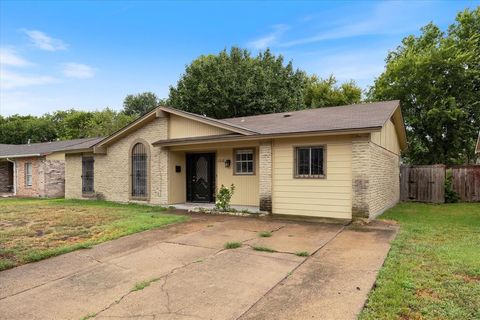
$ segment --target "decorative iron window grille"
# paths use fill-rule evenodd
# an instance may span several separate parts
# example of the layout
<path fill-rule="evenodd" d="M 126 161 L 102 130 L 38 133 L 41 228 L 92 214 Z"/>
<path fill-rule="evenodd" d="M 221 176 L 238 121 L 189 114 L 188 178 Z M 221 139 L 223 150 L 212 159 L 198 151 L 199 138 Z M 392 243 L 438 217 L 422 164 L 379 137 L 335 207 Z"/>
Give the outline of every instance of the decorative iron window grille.
<path fill-rule="evenodd" d="M 295 166 L 295 178 L 322 178 L 325 176 L 324 169 L 324 147 L 297 147 L 295 150 L 296 165 Z"/>
<path fill-rule="evenodd" d="M 147 158 L 148 157 L 146 148 L 143 143 L 136 143 L 132 150 L 131 161 L 132 166 L 131 179 L 132 184 L 131 191 L 131 195 L 134 197 L 148 197 L 147 186 L 147 176 L 148 172 L 147 163 L 148 165 Z"/>
<path fill-rule="evenodd" d="M 82 192 L 85 193 L 93 193 L 94 191 L 94 161 L 93 157 L 83 157 L 82 160 Z"/>

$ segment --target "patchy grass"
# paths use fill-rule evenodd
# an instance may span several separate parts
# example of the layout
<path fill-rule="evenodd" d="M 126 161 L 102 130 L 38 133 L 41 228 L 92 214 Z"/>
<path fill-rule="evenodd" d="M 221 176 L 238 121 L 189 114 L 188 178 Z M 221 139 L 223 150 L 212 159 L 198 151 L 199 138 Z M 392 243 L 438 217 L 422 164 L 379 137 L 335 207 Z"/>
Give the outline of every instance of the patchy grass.
<path fill-rule="evenodd" d="M 264 232 L 260 232 L 259 235 L 261 237 L 270 237 L 272 236 L 272 232 L 268 231 L 262 231 Z"/>
<path fill-rule="evenodd" d="M 85 316 L 79 319 L 82 320 L 86 320 L 91 319 L 95 317 L 96 317 L 97 314 L 95 313 L 92 313 L 88 314 Z"/>
<path fill-rule="evenodd" d="M 130 290 L 131 292 L 136 291 L 142 290 L 147 287 L 151 285 L 151 283 L 155 282 L 161 279 L 159 278 L 154 278 L 154 279 L 143 281 L 136 283 L 132 289 Z"/>
<path fill-rule="evenodd" d="M 165 208 L 134 204 L 120 204 L 103 201 L 82 200 L 46 199 L 1 199 L 0 204 L 0 270 L 2 270 L 80 249 L 90 248 L 96 244 L 134 233 L 156 228 L 170 224 L 185 221 L 188 217 L 164 214 Z"/>
<path fill-rule="evenodd" d="M 302 251 L 294 253 L 298 256 L 302 257 L 306 257 L 310 256 L 310 253 L 306 251 Z"/>
<path fill-rule="evenodd" d="M 405 203 L 398 205 L 385 213 L 381 218 L 399 221 L 401 227 L 377 280 L 376 287 L 370 294 L 366 305 L 360 316 L 360 320 L 384 319 L 480 319 L 480 204 L 454 204 L 434 205 Z"/>
<path fill-rule="evenodd" d="M 260 246 L 253 246 L 252 248 L 257 251 L 269 252 L 272 253 L 277 252 L 276 250 L 266 247 Z"/>
<path fill-rule="evenodd" d="M 227 249 L 234 249 L 239 248 L 243 245 L 242 244 L 241 242 L 227 242 L 226 244 L 225 242 L 224 248 Z"/>

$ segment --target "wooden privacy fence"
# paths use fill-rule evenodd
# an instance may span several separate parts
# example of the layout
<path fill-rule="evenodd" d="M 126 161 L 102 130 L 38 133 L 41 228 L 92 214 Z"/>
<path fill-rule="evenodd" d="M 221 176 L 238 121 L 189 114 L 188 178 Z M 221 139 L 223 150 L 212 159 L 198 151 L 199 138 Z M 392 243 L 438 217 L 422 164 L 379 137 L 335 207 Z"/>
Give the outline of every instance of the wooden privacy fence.
<path fill-rule="evenodd" d="M 452 180 L 453 190 L 457 192 L 461 200 L 469 202 L 476 201 L 480 201 L 480 165 L 471 165 L 467 166 L 455 166 L 451 167 L 452 171 Z"/>
<path fill-rule="evenodd" d="M 400 169 L 400 197 L 401 201 L 415 201 L 422 202 L 441 203 L 445 202 L 445 188 L 446 170 L 452 170 L 452 189 L 457 192 L 461 200 L 469 202 L 476 201 L 480 201 L 480 165 L 453 166 L 448 168 L 444 165 L 417 165 L 402 165 Z"/>
<path fill-rule="evenodd" d="M 414 201 L 438 203 L 443 203 L 445 200 L 444 192 L 445 172 L 445 165 L 423 166 L 414 166 L 402 165 L 400 172 L 400 191 L 401 201 Z"/>

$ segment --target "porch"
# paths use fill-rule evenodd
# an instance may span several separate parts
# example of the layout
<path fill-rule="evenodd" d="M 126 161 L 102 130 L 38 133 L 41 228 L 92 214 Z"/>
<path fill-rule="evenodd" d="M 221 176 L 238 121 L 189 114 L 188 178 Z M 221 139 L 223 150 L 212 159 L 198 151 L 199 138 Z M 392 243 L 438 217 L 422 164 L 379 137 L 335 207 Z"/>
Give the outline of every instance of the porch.
<path fill-rule="evenodd" d="M 180 145 L 162 147 L 168 154 L 168 203 L 179 209 L 192 210 L 200 208 L 210 209 L 214 208 L 216 193 L 222 185 L 228 187 L 233 184 L 235 189 L 231 202 L 232 207 L 237 210 L 247 210 L 251 212 L 270 211 L 269 208 L 262 208 L 260 201 L 261 180 L 262 174 L 270 174 L 270 163 L 267 170 L 262 169 L 262 163 L 265 159 L 260 156 L 262 149 L 261 143 L 257 140 L 236 143 L 233 147 L 231 143 L 211 143 L 193 144 L 187 143 Z"/>
<path fill-rule="evenodd" d="M 0 197 L 3 197 L 14 196 L 15 192 L 14 181 L 14 165 L 12 162 L 5 160 L 0 159 Z"/>

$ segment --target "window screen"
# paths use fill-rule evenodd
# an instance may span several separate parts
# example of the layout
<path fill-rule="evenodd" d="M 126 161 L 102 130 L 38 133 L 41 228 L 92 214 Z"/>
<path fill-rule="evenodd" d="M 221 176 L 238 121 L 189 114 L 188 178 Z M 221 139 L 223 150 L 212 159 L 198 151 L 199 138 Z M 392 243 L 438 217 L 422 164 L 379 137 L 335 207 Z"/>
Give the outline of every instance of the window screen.
<path fill-rule="evenodd" d="M 33 181 L 32 174 L 32 163 L 25 163 L 25 185 L 28 186 L 32 186 L 32 179 Z"/>
<path fill-rule="evenodd" d="M 242 175 L 254 174 L 254 153 L 253 149 L 244 149 L 240 150 L 236 150 L 235 153 L 235 174 Z"/>

